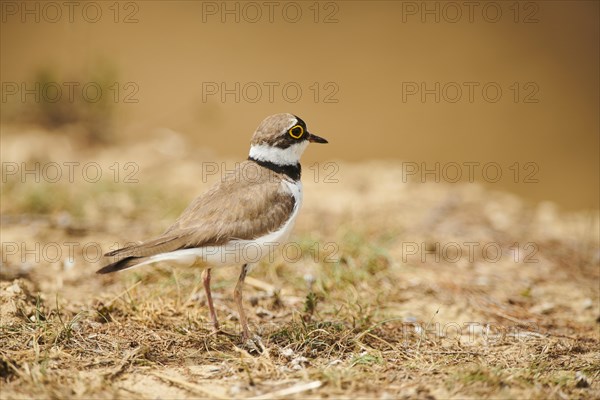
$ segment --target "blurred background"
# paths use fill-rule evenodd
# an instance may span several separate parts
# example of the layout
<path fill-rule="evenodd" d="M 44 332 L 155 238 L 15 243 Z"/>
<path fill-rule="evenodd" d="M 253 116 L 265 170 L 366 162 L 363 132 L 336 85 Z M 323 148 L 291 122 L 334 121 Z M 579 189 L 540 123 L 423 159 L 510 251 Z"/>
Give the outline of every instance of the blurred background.
<path fill-rule="evenodd" d="M 600 300 L 599 136 L 600 2 L 594 1 L 24 1 L 0 0 L 0 237 L 0 380 L 5 398 L 184 398 L 186 385 L 197 398 L 213 387 L 216 398 L 282 397 L 282 393 L 324 398 L 600 398 L 599 346 Z M 228 335 L 211 335 L 199 269 L 165 265 L 100 276 L 94 272 L 108 263 L 103 253 L 162 233 L 191 201 L 247 156 L 251 135 L 266 115 L 290 111 L 304 119 L 310 131 L 329 139 L 328 145 L 311 145 L 303 156 L 304 204 L 291 239 L 299 253 L 265 261 L 246 280 L 244 305 L 252 324 L 270 350 L 263 357 L 247 357 Z M 212 285 L 217 311 L 226 331 L 239 332 L 232 291 L 239 274 L 236 267 L 216 270 Z M 308 379 L 324 385 L 313 393 L 278 390 Z"/>
<path fill-rule="evenodd" d="M 63 145 L 85 150 L 112 147 L 126 151 L 151 139 L 164 144 L 173 140 L 202 159 L 244 159 L 253 130 L 266 115 L 287 111 L 303 117 L 312 131 L 331 140 L 329 146 L 313 146 L 304 157 L 305 166 L 332 161 L 351 162 L 378 160 L 395 163 L 407 180 L 430 183 L 479 181 L 491 188 L 515 193 L 533 203 L 549 200 L 566 210 L 597 209 L 599 201 L 599 2 L 590 1 L 514 2 L 362 2 L 192 2 L 188 1 L 88 2 L 66 5 L 61 2 L 3 1 L 2 5 L 1 56 L 3 162 L 21 162 L 13 142 L 22 136 L 21 146 L 35 145 L 35 132 L 45 132 Z M 62 157 L 45 147 L 47 160 L 60 161 Z"/>

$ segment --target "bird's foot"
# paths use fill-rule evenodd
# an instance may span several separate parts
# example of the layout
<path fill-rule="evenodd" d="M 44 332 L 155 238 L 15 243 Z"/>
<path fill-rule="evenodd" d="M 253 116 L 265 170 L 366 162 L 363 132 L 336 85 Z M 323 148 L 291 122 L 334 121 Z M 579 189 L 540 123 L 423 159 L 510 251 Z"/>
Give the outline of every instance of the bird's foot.
<path fill-rule="evenodd" d="M 243 344 L 243 348 L 251 353 L 261 354 L 265 351 L 265 347 L 260 336 L 256 335 L 252 336 L 251 338 L 243 334 L 242 336 Z"/>

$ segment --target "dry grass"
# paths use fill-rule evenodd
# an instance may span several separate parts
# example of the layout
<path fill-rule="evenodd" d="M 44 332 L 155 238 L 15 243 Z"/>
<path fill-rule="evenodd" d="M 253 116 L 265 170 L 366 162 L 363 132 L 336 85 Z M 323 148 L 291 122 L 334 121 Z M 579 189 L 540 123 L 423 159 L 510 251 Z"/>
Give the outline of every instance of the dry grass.
<path fill-rule="evenodd" d="M 34 255 L 7 255 L 5 243 L 99 243 L 105 251 L 115 242 L 146 238 L 161 231 L 193 196 L 206 186 L 186 178 L 199 175 L 197 158 L 190 154 L 178 157 L 178 163 L 148 147 L 124 156 L 140 164 L 140 183 L 132 186 L 109 182 L 47 185 L 8 182 L 2 192 L 2 280 L 0 288 L 0 378 L 2 399 L 39 398 L 573 398 L 600 398 L 598 228 L 597 214 L 563 214 L 546 205 L 530 206 L 509 195 L 487 191 L 475 185 L 403 184 L 395 167 L 389 164 L 340 165 L 339 184 L 305 181 L 306 202 L 293 240 L 303 249 L 303 257 L 292 263 L 280 257 L 272 264 L 263 263 L 252 273 L 245 290 L 245 303 L 253 330 L 261 336 L 266 351 L 257 354 L 244 347 L 237 336 L 211 335 L 199 271 L 163 265 L 105 277 L 93 274 L 99 263 L 88 263 L 77 248 L 74 263 L 34 259 Z M 239 332 L 232 295 L 237 269 L 216 270 L 213 284 L 217 311 L 226 331 Z M 465 256 L 453 263 L 451 255 L 435 253 L 435 243 L 452 243 L 496 243 L 505 256 L 493 263 L 477 253 L 472 261 Z M 104 149 L 81 155 L 106 166 L 122 155 L 115 149 Z M 423 244 L 432 251 L 425 256 L 406 254 L 406 243 Z M 524 262 L 523 244 L 536 244 L 535 263 Z M 18 147 L 19 138 L 3 138 L 3 143 Z M 521 243 L 521 253 L 515 262 L 513 243 Z M 164 163 L 168 161 L 172 179 L 165 178 Z M 73 160 L 77 152 L 62 154 L 62 160 Z M 378 171 L 381 181 L 374 181 L 369 173 Z M 31 154 L 22 161 L 36 160 Z"/>

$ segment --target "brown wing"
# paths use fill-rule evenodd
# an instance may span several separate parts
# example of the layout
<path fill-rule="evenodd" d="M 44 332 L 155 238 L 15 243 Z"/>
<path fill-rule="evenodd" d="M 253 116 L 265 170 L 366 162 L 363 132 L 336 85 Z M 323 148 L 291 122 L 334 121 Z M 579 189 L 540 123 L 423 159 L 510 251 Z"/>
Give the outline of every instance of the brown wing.
<path fill-rule="evenodd" d="M 194 200 L 170 228 L 159 237 L 140 244 L 116 250 L 105 255 L 110 256 L 118 256 L 122 259 L 129 257 L 145 257 L 186 248 L 221 245 L 233 239 L 251 240 L 277 230 L 289 219 L 296 202 L 291 192 L 284 185 L 280 175 L 251 161 L 245 161 L 238 166 L 235 171 L 202 195 Z"/>

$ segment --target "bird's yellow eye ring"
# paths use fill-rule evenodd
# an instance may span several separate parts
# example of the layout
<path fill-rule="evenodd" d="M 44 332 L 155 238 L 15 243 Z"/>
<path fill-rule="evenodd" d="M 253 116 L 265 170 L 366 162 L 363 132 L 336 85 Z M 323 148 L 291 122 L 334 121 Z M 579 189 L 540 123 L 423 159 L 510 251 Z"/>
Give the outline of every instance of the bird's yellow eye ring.
<path fill-rule="evenodd" d="M 288 132 L 291 137 L 295 139 L 298 139 L 302 137 L 304 133 L 304 129 L 303 127 L 299 125 L 295 125 L 294 127 L 290 128 L 290 130 Z"/>

